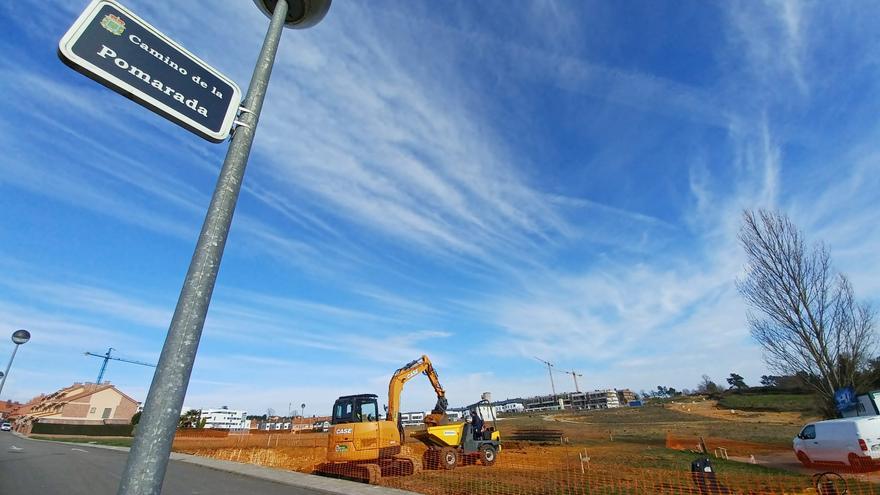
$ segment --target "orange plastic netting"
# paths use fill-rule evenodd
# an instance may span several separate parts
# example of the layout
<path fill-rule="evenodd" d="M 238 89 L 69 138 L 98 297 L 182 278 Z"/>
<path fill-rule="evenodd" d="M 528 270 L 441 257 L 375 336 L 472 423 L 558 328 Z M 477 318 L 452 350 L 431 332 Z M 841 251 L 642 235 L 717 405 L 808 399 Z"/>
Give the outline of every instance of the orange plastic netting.
<path fill-rule="evenodd" d="M 430 495 L 463 494 L 708 494 L 843 494 L 845 485 L 848 494 L 880 494 L 880 485 L 870 481 L 871 473 L 844 473 L 846 479 L 830 476 L 838 486 L 817 491 L 811 474 L 766 469 L 739 458 L 766 452 L 767 446 L 715 438 L 667 435 L 665 446 L 620 442 L 604 437 L 571 444 L 565 438 L 558 442 L 506 441 L 492 466 L 488 466 L 475 456 L 459 457 L 453 468 L 448 469 L 420 443 L 410 439 L 396 458 L 371 465 L 326 464 L 327 435 L 319 433 L 301 434 L 278 433 L 270 434 L 215 436 L 177 436 L 173 450 L 231 461 L 248 463 L 309 473 L 321 471 L 328 475 L 365 481 Z M 709 475 L 692 475 L 690 462 L 701 457 L 709 457 L 716 471 Z M 708 450 L 708 454 L 700 454 L 701 442 Z M 719 447 L 726 449 L 725 455 L 718 452 Z"/>

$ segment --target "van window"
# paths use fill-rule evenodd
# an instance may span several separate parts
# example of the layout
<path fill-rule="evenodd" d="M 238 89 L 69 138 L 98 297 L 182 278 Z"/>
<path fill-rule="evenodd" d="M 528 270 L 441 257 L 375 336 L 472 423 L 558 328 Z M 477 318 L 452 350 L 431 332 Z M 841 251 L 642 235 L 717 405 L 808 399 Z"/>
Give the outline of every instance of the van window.
<path fill-rule="evenodd" d="M 806 439 L 814 439 L 816 438 L 815 427 L 814 425 L 808 425 L 802 430 L 801 434 L 801 438 Z"/>

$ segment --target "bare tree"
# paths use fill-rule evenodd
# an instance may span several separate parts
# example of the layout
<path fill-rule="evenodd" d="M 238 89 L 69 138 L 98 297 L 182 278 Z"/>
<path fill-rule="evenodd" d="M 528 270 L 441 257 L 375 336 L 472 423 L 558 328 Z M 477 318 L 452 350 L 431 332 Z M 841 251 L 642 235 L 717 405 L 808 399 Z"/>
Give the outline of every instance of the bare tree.
<path fill-rule="evenodd" d="M 786 216 L 762 210 L 745 212 L 739 238 L 747 256 L 746 274 L 737 284 L 739 291 L 751 307 L 748 317 L 752 337 L 762 346 L 766 363 L 774 370 L 784 374 L 808 376 L 809 385 L 820 397 L 824 415 L 835 416 L 834 391 L 847 386 L 861 387 L 861 370 L 865 368 L 876 347 L 874 328 L 874 312 L 870 306 L 855 301 L 852 286 L 844 275 L 833 271 L 828 250 L 820 243 L 807 250 L 802 234 Z"/>
<path fill-rule="evenodd" d="M 697 392 L 704 394 L 717 394 L 723 392 L 723 388 L 716 384 L 707 374 L 703 374 L 701 381 L 697 386 Z"/>

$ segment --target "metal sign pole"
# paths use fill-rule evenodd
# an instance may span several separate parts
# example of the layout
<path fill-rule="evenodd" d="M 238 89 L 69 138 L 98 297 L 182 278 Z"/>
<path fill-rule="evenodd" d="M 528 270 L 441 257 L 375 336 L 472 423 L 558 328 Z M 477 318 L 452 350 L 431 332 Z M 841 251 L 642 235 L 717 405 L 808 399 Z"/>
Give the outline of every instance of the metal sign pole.
<path fill-rule="evenodd" d="M 278 0 L 243 104 L 244 108 L 227 153 L 179 298 L 144 407 L 143 413 L 119 486 L 118 495 L 160 495 L 172 445 L 196 353 L 239 193 L 256 128 L 288 9 L 287 0 Z"/>

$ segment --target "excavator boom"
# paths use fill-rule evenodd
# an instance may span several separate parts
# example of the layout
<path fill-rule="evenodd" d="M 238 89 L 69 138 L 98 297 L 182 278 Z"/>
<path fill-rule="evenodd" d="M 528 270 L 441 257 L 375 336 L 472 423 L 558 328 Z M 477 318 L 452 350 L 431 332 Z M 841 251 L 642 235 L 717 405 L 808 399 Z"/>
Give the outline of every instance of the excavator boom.
<path fill-rule="evenodd" d="M 407 364 L 395 371 L 389 383 L 388 400 L 388 407 L 386 420 L 396 422 L 399 413 L 401 392 L 405 383 L 420 373 L 424 373 L 429 379 L 433 387 L 438 398 L 434 409 L 429 417 L 432 417 L 432 422 L 438 422 L 439 418 L 445 415 L 447 404 L 447 400 L 445 396 L 445 391 L 440 383 L 436 372 L 428 356 L 424 355 L 419 358 Z M 430 421 L 426 417 L 426 423 Z"/>

